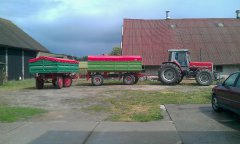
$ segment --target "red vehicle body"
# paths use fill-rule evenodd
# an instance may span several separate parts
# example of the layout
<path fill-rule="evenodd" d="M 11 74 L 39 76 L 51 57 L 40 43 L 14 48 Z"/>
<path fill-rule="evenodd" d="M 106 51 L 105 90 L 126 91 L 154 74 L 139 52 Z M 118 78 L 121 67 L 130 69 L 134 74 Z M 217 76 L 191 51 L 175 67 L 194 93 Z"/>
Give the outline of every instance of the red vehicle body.
<path fill-rule="evenodd" d="M 190 60 L 189 51 L 186 49 L 173 49 L 168 51 L 170 52 L 169 56 L 169 60 L 167 62 L 163 62 L 158 72 L 158 75 L 159 79 L 163 84 L 168 85 L 175 85 L 181 82 L 184 76 L 189 78 L 193 77 L 195 78 L 197 83 L 200 85 L 206 86 L 211 84 L 213 79 L 213 63 L 211 62 L 193 62 Z"/>
<path fill-rule="evenodd" d="M 222 110 L 222 108 L 231 110 L 232 111 L 240 115 L 240 72 L 236 72 L 236 73 L 231 74 L 223 83 L 216 86 L 212 89 L 212 107 L 214 110 L 218 112 L 218 111 Z"/>

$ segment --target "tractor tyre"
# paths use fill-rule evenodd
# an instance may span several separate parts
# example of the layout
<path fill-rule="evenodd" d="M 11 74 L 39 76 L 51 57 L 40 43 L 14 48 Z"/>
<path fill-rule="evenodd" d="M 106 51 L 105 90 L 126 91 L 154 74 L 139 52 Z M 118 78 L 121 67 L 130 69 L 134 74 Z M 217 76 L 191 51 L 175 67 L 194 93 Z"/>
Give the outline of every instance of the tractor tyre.
<path fill-rule="evenodd" d="M 127 85 L 131 85 L 134 84 L 135 80 L 135 77 L 134 76 L 130 74 L 127 74 L 123 76 L 123 84 Z"/>
<path fill-rule="evenodd" d="M 162 84 L 167 85 L 175 85 L 179 83 L 180 83 L 180 82 L 182 78 L 182 73 L 180 68 L 176 65 L 172 63 L 166 63 L 162 65 L 158 72 L 158 76 L 160 81 L 161 81 Z"/>
<path fill-rule="evenodd" d="M 36 78 L 36 88 L 39 89 L 43 89 L 44 85 L 44 80 L 41 78 Z"/>
<path fill-rule="evenodd" d="M 178 83 L 178 84 L 181 83 L 182 79 L 183 80 L 184 77 L 183 74 L 179 82 Z"/>
<path fill-rule="evenodd" d="M 103 83 L 103 79 L 102 75 L 93 75 L 91 78 L 92 85 L 95 86 L 101 86 Z"/>
<path fill-rule="evenodd" d="M 208 86 L 212 84 L 213 80 L 213 76 L 212 72 L 207 69 L 201 69 L 203 70 L 199 70 L 196 75 L 196 81 L 199 85 L 204 86 Z"/>

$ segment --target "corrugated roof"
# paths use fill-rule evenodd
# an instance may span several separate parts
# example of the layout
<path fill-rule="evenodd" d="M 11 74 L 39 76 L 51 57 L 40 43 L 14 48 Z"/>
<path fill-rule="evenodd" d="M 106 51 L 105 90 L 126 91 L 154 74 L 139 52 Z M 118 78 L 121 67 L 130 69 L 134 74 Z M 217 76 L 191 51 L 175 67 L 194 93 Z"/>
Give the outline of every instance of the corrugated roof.
<path fill-rule="evenodd" d="M 11 46 L 11 47 L 27 49 L 31 50 L 40 51 L 49 52 L 47 49 L 35 40 L 32 38 L 22 30 L 14 24 L 11 21 L 0 18 L 0 45 Z"/>
<path fill-rule="evenodd" d="M 240 64 L 240 19 L 222 18 L 218 18 L 216 19 L 182 19 L 160 20 L 124 19 L 123 29 L 122 46 L 123 47 L 122 51 L 123 55 L 140 55 L 143 57 L 143 61 L 144 65 L 160 65 L 164 61 L 168 61 L 168 49 L 189 49 L 191 54 L 191 61 L 212 61 L 215 65 L 234 64 Z"/>

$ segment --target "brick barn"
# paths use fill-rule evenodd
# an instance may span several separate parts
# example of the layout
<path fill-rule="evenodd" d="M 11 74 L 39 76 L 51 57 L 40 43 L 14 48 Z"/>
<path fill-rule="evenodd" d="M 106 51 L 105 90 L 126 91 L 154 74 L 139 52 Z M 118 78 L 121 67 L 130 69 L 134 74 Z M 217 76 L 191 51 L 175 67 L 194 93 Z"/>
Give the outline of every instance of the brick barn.
<path fill-rule="evenodd" d="M 168 49 L 190 49 L 191 61 L 210 61 L 214 63 L 214 69 L 222 73 L 221 75 L 225 76 L 232 72 L 236 71 L 240 71 L 240 18 L 209 18 L 207 19 L 173 19 L 155 20 L 133 19 L 124 19 L 122 33 L 122 55 L 141 55 L 143 58 L 143 63 L 145 67 L 147 73 L 157 74 L 158 69 L 162 62 L 168 60 Z"/>

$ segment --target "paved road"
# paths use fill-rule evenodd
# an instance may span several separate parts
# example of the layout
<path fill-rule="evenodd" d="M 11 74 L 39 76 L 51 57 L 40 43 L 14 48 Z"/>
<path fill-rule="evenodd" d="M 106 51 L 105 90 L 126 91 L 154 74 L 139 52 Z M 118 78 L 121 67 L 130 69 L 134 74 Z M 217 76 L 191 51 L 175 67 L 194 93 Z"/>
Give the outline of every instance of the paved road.
<path fill-rule="evenodd" d="M 215 144 L 213 143 L 222 144 L 240 144 L 240 118 L 236 114 L 229 112 L 216 113 L 212 109 L 210 105 L 165 105 L 171 117 L 175 124 L 177 130 L 184 144 Z"/>
<path fill-rule="evenodd" d="M 157 144 L 155 143 L 162 144 L 177 144 L 181 143 L 180 137 L 178 136 L 177 132 L 173 123 L 169 121 L 154 122 L 144 123 L 130 122 L 132 123 L 124 122 L 81 122 L 83 121 L 75 122 L 71 122 L 55 121 L 53 122 L 38 122 L 14 123 L 12 127 L 7 124 L 1 124 L 1 130 L 5 130 L 5 134 L 0 135 L 0 143 L 3 144 Z"/>
<path fill-rule="evenodd" d="M 74 120 L 60 121 L 53 120 L 51 121 L 35 121 L 27 122 L 5 123 L 0 123 L 0 144 L 127 144 L 182 144 L 180 143 L 189 144 L 215 143 L 222 144 L 235 144 L 240 143 L 240 126 L 239 117 L 232 113 L 221 113 L 219 114 L 212 111 L 210 105 L 166 105 L 167 110 L 171 116 L 160 121 L 143 123 L 135 122 L 107 122 L 85 121 Z"/>

